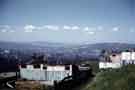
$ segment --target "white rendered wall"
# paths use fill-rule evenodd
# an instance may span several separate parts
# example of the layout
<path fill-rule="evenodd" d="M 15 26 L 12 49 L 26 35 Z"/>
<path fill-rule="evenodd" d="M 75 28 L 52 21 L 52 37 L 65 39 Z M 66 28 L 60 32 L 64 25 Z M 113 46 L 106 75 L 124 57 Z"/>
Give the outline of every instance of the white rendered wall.
<path fill-rule="evenodd" d="M 70 64 L 70 70 L 65 70 L 65 66 L 47 66 L 47 69 L 43 69 L 43 65 L 41 65 L 41 68 L 37 68 L 35 69 L 34 70 L 33 65 L 27 65 L 27 67 L 25 68 L 20 68 L 20 74 L 21 78 L 24 78 L 30 80 L 42 80 L 49 81 L 53 80 L 51 81 L 57 80 L 61 80 L 68 76 L 72 75 L 72 67 Z"/>
<path fill-rule="evenodd" d="M 131 60 L 131 52 L 122 52 L 121 55 L 122 56 L 122 60 Z"/>
<path fill-rule="evenodd" d="M 132 52 L 131 58 L 133 59 L 131 60 L 135 60 L 135 52 Z"/>
<path fill-rule="evenodd" d="M 113 63 L 120 63 L 121 61 L 121 54 L 115 54 L 115 56 L 111 55 L 110 58 L 110 59 L 112 62 Z"/>
<path fill-rule="evenodd" d="M 122 60 L 130 61 L 131 60 L 135 60 L 135 52 L 122 52 L 121 54 Z"/>
<path fill-rule="evenodd" d="M 121 66 L 121 64 L 119 63 L 115 63 L 103 62 L 99 62 L 99 67 L 100 69 L 113 68 L 120 68 Z"/>

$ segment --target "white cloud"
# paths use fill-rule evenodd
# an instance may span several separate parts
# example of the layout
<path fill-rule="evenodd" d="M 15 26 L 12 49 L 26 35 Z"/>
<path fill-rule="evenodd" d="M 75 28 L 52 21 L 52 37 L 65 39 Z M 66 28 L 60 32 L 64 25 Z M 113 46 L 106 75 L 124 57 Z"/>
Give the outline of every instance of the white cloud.
<path fill-rule="evenodd" d="M 89 31 L 88 34 L 93 35 L 96 33 L 92 31 Z"/>
<path fill-rule="evenodd" d="M 62 27 L 64 28 L 63 29 L 67 30 L 71 30 L 73 28 L 71 27 L 66 25 Z"/>
<path fill-rule="evenodd" d="M 81 29 L 77 26 L 73 26 L 72 29 L 72 30 L 76 30 Z"/>
<path fill-rule="evenodd" d="M 1 32 L 7 32 L 7 30 L 6 29 L 2 29 Z"/>
<path fill-rule="evenodd" d="M 36 29 L 36 27 L 32 25 L 28 25 L 24 26 L 24 28 L 25 31 L 23 32 L 33 32 L 34 29 Z"/>
<path fill-rule="evenodd" d="M 2 33 L 9 32 L 10 33 L 11 31 L 11 33 L 16 31 L 13 30 L 1 29 L 0 32 L 4 32 Z"/>
<path fill-rule="evenodd" d="M 0 25 L 0 31 L 3 32 L 8 32 L 9 31 L 11 27 L 8 25 Z"/>
<path fill-rule="evenodd" d="M 59 30 L 59 26 L 53 25 L 46 25 L 42 27 L 42 29 L 46 29 L 53 30 Z"/>
<path fill-rule="evenodd" d="M 31 29 L 32 30 L 36 28 L 35 26 L 31 25 L 28 25 L 24 26 L 25 31 L 26 30 L 30 30 Z"/>
<path fill-rule="evenodd" d="M 115 31 L 119 31 L 119 27 L 115 27 L 111 30 Z"/>
<path fill-rule="evenodd" d="M 0 25 L 0 28 L 8 29 L 12 28 L 8 25 Z"/>
<path fill-rule="evenodd" d="M 0 25 L 0 32 L 4 32 L 2 33 L 7 32 L 16 32 L 10 28 L 12 27 L 8 25 Z"/>
<path fill-rule="evenodd" d="M 84 31 L 89 31 L 89 27 L 84 27 Z"/>
<path fill-rule="evenodd" d="M 71 26 L 65 25 L 64 24 L 63 29 L 68 30 L 79 30 L 81 28 L 78 26 Z"/>

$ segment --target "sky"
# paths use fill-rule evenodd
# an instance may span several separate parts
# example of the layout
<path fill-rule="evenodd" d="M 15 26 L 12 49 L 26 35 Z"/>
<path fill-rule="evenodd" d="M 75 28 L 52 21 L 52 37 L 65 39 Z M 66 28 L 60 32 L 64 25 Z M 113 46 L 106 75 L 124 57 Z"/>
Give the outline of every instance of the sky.
<path fill-rule="evenodd" d="M 42 41 L 54 42 L 67 43 L 95 43 L 110 42 L 131 43 L 135 43 L 135 0 L 0 0 L 0 41 L 8 41 L 21 42 Z"/>

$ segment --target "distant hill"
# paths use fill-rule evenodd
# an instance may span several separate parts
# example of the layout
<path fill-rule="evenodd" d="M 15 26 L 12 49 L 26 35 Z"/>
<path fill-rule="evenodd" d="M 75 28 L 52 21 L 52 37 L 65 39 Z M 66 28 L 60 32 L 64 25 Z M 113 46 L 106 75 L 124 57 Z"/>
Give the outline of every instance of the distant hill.
<path fill-rule="evenodd" d="M 42 49 L 40 48 L 45 49 L 52 48 L 50 49 L 59 48 L 69 48 L 75 46 L 73 45 L 60 43 L 56 43 L 46 42 L 2 42 L 1 40 L 0 44 L 0 48 L 9 49 Z"/>
<path fill-rule="evenodd" d="M 25 43 L 24 41 L 24 43 L 14 42 L 0 42 L 0 48 L 5 49 L 11 49 L 24 50 L 22 51 L 26 50 L 30 50 L 34 52 L 37 51 L 42 51 L 48 53 L 62 53 L 71 54 L 69 55 L 77 54 L 83 57 L 91 57 L 95 56 L 94 57 L 99 55 L 101 51 L 101 50 L 105 49 L 103 50 L 114 50 L 118 51 L 130 49 L 135 49 L 135 44 L 119 43 L 104 43 L 88 44 L 83 44 L 79 45 L 71 44 L 55 43 L 49 42 L 29 42 Z"/>
<path fill-rule="evenodd" d="M 113 51 L 113 49 L 116 50 L 122 50 L 131 48 L 134 49 L 135 48 L 135 44 L 121 43 L 97 43 L 95 44 L 86 44 L 79 46 L 83 48 L 83 49 L 87 48 L 94 49 L 101 49 L 99 50 L 103 49 L 108 50 L 112 49 Z"/>
<path fill-rule="evenodd" d="M 104 43 L 88 44 L 83 44 L 79 45 L 75 44 L 66 44 L 60 43 L 44 42 L 2 42 L 1 40 L 0 44 L 0 48 L 7 48 L 12 49 L 16 48 L 14 49 L 19 49 L 23 48 L 24 49 L 31 49 L 40 48 L 38 47 L 43 48 L 59 48 L 72 49 L 87 50 L 99 50 L 106 49 L 104 50 L 113 49 L 119 50 L 122 49 L 135 48 L 135 44 L 121 43 Z"/>

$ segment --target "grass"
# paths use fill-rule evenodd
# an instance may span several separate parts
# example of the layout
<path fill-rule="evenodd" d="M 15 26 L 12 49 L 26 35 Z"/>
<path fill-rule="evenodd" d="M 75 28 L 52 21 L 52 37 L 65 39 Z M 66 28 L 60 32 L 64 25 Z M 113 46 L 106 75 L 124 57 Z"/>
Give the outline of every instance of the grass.
<path fill-rule="evenodd" d="M 81 86 L 80 90 L 135 90 L 135 65 L 129 65 L 125 66 L 121 67 L 123 68 L 115 69 L 108 69 L 104 71 L 97 73 L 95 78 L 91 81 L 93 82 L 90 81 L 82 87 Z"/>

